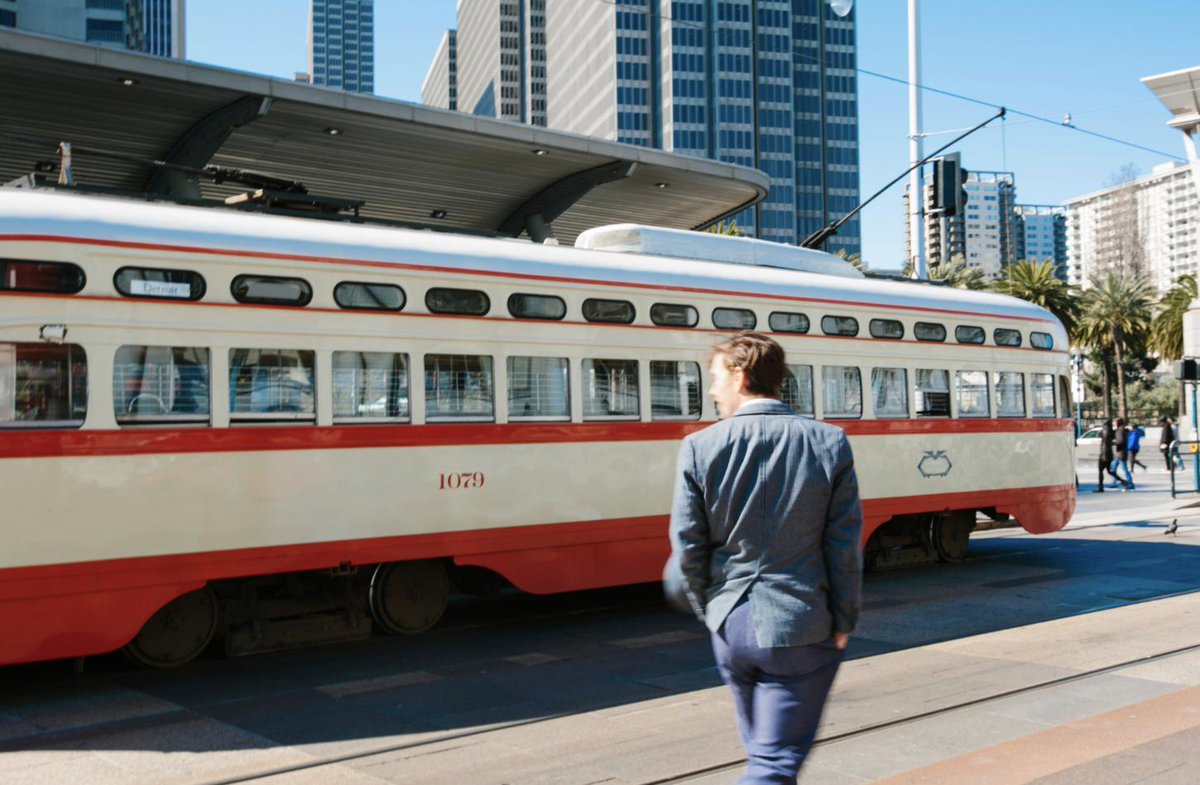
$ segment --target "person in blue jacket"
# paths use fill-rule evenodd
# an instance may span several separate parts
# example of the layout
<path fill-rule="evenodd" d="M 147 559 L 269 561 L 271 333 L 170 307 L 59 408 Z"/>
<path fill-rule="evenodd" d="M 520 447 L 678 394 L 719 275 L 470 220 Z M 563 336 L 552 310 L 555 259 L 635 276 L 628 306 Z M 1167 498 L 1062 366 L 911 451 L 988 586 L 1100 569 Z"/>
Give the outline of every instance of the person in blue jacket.
<path fill-rule="evenodd" d="M 1141 440 L 1145 435 L 1143 428 L 1137 424 L 1132 424 L 1127 439 L 1127 449 L 1129 453 L 1129 466 L 1131 477 L 1135 467 L 1139 466 L 1144 470 L 1149 467 L 1139 462 L 1137 457 L 1140 450 L 1140 444 Z"/>

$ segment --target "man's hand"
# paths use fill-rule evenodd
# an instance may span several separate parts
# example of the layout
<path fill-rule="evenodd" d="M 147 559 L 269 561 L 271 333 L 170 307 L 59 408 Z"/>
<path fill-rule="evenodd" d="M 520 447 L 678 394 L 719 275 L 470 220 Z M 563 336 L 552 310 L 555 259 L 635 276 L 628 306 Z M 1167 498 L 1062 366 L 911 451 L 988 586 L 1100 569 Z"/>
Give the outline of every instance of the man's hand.
<path fill-rule="evenodd" d="M 850 635 L 846 633 L 834 633 L 833 640 L 835 645 L 838 650 L 845 650 L 848 645 L 850 639 Z"/>

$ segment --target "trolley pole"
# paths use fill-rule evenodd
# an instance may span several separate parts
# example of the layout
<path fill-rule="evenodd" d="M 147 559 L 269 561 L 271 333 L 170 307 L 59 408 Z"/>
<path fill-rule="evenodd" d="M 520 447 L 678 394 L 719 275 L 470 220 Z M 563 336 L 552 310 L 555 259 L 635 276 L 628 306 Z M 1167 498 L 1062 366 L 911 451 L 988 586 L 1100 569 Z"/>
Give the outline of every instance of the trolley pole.
<path fill-rule="evenodd" d="M 924 252 L 924 221 L 922 176 L 921 167 L 915 165 L 922 160 L 921 114 L 918 0 L 908 0 L 908 46 L 909 118 L 909 141 L 910 163 L 916 167 L 911 171 L 909 187 L 910 235 L 911 261 L 914 277 L 920 281 L 928 278 Z"/>

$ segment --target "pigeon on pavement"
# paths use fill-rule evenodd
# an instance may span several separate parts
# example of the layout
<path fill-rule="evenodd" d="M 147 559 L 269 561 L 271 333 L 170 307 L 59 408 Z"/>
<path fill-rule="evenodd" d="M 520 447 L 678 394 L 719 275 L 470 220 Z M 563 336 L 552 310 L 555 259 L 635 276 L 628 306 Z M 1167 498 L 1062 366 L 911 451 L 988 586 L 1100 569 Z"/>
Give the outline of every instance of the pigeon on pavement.
<path fill-rule="evenodd" d="M 1167 527 L 1164 533 L 1165 534 L 1175 535 L 1177 531 L 1178 527 L 1178 519 L 1173 519 L 1171 523 Z"/>

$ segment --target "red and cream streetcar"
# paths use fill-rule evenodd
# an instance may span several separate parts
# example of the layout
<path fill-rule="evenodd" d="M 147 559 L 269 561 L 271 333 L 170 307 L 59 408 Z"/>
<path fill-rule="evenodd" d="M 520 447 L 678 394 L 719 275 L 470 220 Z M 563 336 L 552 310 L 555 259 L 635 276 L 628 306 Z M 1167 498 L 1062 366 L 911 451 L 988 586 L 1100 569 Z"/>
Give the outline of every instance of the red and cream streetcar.
<path fill-rule="evenodd" d="M 778 338 L 792 363 L 785 398 L 799 413 L 835 422 L 851 435 L 864 499 L 867 559 L 881 566 L 932 556 L 961 560 L 978 512 L 1012 516 L 1030 533 L 1054 532 L 1067 522 L 1075 504 L 1066 335 L 1049 312 L 1005 296 L 867 278 L 828 254 L 758 241 L 627 225 L 590 230 L 572 247 L 73 195 L 12 191 L 0 194 L 0 621 L 0 664 L 83 656 L 119 649 L 150 665 L 175 665 L 197 655 L 218 634 L 233 653 L 388 632 L 417 632 L 437 622 L 451 590 L 503 579 L 528 592 L 549 593 L 656 580 L 668 551 L 666 528 L 678 440 L 715 419 L 702 356 L 721 331 L 757 328 Z"/>

